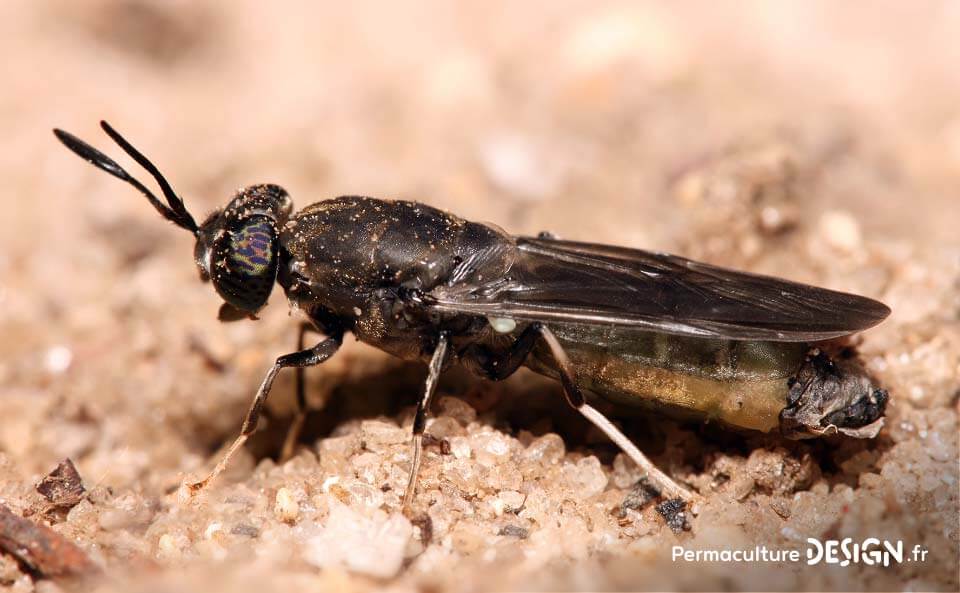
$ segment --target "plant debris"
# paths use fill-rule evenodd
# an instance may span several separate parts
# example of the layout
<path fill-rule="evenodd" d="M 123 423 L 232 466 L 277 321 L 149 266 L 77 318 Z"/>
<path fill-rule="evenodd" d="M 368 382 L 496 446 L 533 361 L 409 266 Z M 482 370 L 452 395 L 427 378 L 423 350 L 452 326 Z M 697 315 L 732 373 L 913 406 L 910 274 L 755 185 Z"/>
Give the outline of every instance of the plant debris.
<path fill-rule="evenodd" d="M 67 458 L 60 462 L 58 466 L 46 476 L 37 484 L 36 489 L 50 503 L 44 513 L 59 512 L 64 514 L 79 503 L 87 493 L 82 483 L 82 480 L 71 459 Z"/>
<path fill-rule="evenodd" d="M 687 522 L 686 503 L 682 498 L 674 498 L 664 501 L 656 506 L 656 510 L 664 519 L 666 523 L 674 533 L 680 533 L 686 530 L 690 530 L 690 526 Z"/>
<path fill-rule="evenodd" d="M 48 527 L 17 515 L 4 505 L 0 504 L 0 550 L 14 557 L 29 570 L 39 576 L 49 578 L 91 575 L 100 572 L 98 568 L 79 547 Z"/>
<path fill-rule="evenodd" d="M 497 535 L 515 537 L 521 539 L 527 539 L 529 536 L 529 529 L 513 524 L 503 526 L 499 531 Z"/>
<path fill-rule="evenodd" d="M 644 507 L 651 502 L 661 496 L 660 490 L 650 483 L 647 478 L 641 478 L 625 496 L 620 506 L 618 513 L 618 517 L 622 519 L 626 517 L 628 510 L 638 510 Z"/>

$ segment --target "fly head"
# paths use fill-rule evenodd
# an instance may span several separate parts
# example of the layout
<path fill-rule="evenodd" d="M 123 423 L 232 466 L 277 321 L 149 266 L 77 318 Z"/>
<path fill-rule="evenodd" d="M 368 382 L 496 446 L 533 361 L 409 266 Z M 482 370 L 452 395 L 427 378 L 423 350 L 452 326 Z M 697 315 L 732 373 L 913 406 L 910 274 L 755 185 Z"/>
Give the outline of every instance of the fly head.
<path fill-rule="evenodd" d="M 55 128 L 54 135 L 70 150 L 103 171 L 128 183 L 140 191 L 163 217 L 193 234 L 197 239 L 194 254 L 202 281 L 211 281 L 216 291 L 225 302 L 220 311 L 220 318 L 225 321 L 252 317 L 266 304 L 276 278 L 279 261 L 279 229 L 292 210 L 292 203 L 286 191 L 275 185 L 254 185 L 241 190 L 227 206 L 214 212 L 201 225 L 197 224 L 169 183 L 155 165 L 103 120 L 100 126 L 127 154 L 151 174 L 161 188 L 163 201 L 109 157 L 68 132 Z"/>
<path fill-rule="evenodd" d="M 209 279 L 226 304 L 219 313 L 222 320 L 230 320 L 253 315 L 266 304 L 276 279 L 280 256 L 279 229 L 292 210 L 292 201 L 284 189 L 275 185 L 265 184 L 243 188 L 226 207 L 211 214 L 199 229 L 195 251 L 195 259 L 203 279 Z"/>

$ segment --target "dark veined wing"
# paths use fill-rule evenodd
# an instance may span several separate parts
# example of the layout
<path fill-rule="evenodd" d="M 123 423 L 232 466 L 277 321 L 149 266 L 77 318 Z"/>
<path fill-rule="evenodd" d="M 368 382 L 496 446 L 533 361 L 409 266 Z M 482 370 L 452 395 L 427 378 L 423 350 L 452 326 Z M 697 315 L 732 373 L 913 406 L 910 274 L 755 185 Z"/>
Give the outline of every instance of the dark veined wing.
<path fill-rule="evenodd" d="M 868 298 L 769 277 L 730 270 L 676 256 L 618 247 L 540 238 L 517 238 L 518 257 L 505 278 L 485 279 L 479 284 L 464 282 L 432 291 L 435 310 L 534 321 L 630 326 L 664 333 L 715 338 L 800 342 L 811 342 L 846 335 L 874 326 L 888 316 L 891 309 L 879 302 Z"/>

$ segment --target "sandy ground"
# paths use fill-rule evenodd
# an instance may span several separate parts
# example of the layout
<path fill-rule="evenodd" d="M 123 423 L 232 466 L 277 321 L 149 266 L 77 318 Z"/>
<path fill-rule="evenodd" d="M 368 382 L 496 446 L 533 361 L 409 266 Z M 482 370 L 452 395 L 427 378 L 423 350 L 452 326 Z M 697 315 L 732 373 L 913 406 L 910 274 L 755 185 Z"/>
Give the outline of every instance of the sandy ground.
<path fill-rule="evenodd" d="M 655 589 L 958 590 L 958 513 L 957 401 L 960 394 L 960 43 L 960 10 L 955 3 L 742 3 L 598 4 L 585 2 L 296 5 L 274 13 L 258 2 L 210 3 L 127 0 L 5 2 L 0 10 L 2 225 L 0 267 L 0 503 L 73 541 L 103 573 L 92 582 L 47 579 L 0 555 L 0 588 L 17 592 L 91 588 L 103 591 L 274 588 L 403 591 Z M 177 500 L 182 479 L 202 475 L 236 433 L 250 398 L 271 360 L 294 346 L 295 326 L 279 293 L 257 323 L 219 324 L 214 292 L 196 281 L 189 235 L 164 223 L 134 191 L 85 165 L 56 144 L 48 129 L 60 125 L 117 155 L 95 125 L 107 118 L 159 164 L 199 218 L 242 185 L 269 180 L 285 185 L 299 205 L 345 193 L 416 199 L 523 234 L 548 229 L 561 236 L 661 250 L 873 296 L 894 308 L 889 321 L 857 339 L 863 358 L 892 394 L 887 426 L 875 441 L 789 442 L 642 417 L 626 420 L 627 430 L 659 465 L 703 493 L 684 530 L 674 533 L 651 504 L 637 505 L 637 472 L 611 445 L 564 409 L 557 385 L 527 373 L 495 385 L 452 372 L 441 385 L 413 521 L 397 512 L 409 461 L 407 435 L 423 372 L 356 343 L 308 376 L 312 413 L 297 457 L 282 466 L 274 461 L 291 414 L 292 380 L 281 376 L 260 431 L 221 480 L 192 504 Z M 805 549 L 807 537 L 899 540 L 929 550 L 925 560 L 891 566 L 673 562 L 670 549 Z M 65 457 L 74 461 L 88 493 L 58 510 L 34 488 Z"/>

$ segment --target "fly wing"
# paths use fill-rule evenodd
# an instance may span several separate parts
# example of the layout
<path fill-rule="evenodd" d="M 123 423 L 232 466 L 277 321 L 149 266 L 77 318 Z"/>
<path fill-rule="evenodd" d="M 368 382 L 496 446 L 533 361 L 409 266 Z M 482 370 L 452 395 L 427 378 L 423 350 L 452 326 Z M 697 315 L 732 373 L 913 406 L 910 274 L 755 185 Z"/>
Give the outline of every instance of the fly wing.
<path fill-rule="evenodd" d="M 464 282 L 434 290 L 434 310 L 520 320 L 630 326 L 663 333 L 727 339 L 809 342 L 842 336 L 874 326 L 888 316 L 891 310 L 881 303 L 868 298 L 769 277 L 730 270 L 663 253 L 551 239 L 517 238 L 517 259 L 506 276 L 480 283 Z"/>

